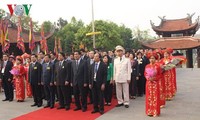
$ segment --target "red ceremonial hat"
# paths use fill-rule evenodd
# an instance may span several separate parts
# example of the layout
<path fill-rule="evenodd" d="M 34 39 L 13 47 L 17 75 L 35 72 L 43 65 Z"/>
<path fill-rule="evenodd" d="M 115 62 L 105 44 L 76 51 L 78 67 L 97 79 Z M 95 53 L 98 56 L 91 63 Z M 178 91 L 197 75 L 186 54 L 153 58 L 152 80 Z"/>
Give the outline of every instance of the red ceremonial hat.
<path fill-rule="evenodd" d="M 17 60 L 21 61 L 22 64 L 23 62 L 23 58 L 21 56 L 17 56 L 16 59 Z"/>
<path fill-rule="evenodd" d="M 167 53 L 172 54 L 173 53 L 173 49 L 171 48 L 167 48 L 163 51 L 165 52 L 169 52 Z"/>
<path fill-rule="evenodd" d="M 28 58 L 32 57 L 29 55 L 30 54 L 24 53 L 21 57 L 25 59 Z"/>
<path fill-rule="evenodd" d="M 148 60 L 151 56 L 154 56 L 156 60 L 158 57 L 158 56 L 154 50 L 153 52 L 149 52 L 148 51 L 147 56 Z"/>

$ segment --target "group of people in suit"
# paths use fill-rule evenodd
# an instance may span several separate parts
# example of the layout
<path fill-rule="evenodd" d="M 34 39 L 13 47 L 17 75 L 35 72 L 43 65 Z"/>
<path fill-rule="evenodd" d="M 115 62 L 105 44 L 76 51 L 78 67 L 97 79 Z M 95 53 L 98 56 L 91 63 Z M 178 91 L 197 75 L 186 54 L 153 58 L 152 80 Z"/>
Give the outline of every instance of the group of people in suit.
<path fill-rule="evenodd" d="M 97 113 L 104 114 L 104 105 L 110 106 L 112 101 L 112 97 L 115 92 L 118 103 L 116 107 L 124 106 L 125 108 L 129 108 L 130 100 L 128 99 L 135 99 L 137 96 L 142 97 L 146 91 L 145 87 L 146 83 L 145 72 L 145 66 L 150 63 L 146 56 L 140 50 L 136 53 L 127 51 L 121 46 L 116 46 L 115 51 L 115 56 L 110 54 L 102 54 L 98 51 L 90 51 L 87 55 L 83 49 L 73 52 L 73 59 L 66 58 L 65 54 L 61 52 L 57 56 L 53 53 L 47 54 L 40 52 L 39 55 L 33 54 L 28 57 L 31 61 L 28 65 L 27 78 L 30 84 L 33 97 L 34 103 L 32 107 L 36 106 L 41 107 L 43 104 L 43 99 L 47 100 L 47 104 L 43 108 L 54 108 L 55 102 L 58 101 L 59 105 L 56 109 L 66 109 L 67 111 L 71 109 L 71 105 L 74 100 L 75 106 L 74 111 L 82 110 L 82 112 L 87 111 L 87 107 L 88 103 L 93 104 L 93 111 L 90 113 Z M 2 101 L 13 101 L 13 76 L 10 72 L 13 67 L 13 63 L 8 60 L 8 54 L 3 54 L 3 60 L 1 64 L 1 79 L 5 93 L 5 99 Z M 74 99 L 71 97 L 74 96 Z"/>

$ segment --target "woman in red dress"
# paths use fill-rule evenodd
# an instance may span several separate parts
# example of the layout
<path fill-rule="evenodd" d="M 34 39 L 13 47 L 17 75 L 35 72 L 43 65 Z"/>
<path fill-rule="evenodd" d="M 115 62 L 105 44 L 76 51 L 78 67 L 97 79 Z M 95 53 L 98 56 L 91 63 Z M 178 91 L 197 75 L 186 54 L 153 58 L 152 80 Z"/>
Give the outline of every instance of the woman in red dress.
<path fill-rule="evenodd" d="M 161 108 L 165 107 L 166 102 L 165 97 L 165 80 L 163 74 L 161 74 L 160 77 L 159 83 L 160 93 L 160 106 Z M 160 50 L 156 50 L 156 53 L 158 57 L 156 61 L 156 65 L 157 64 L 162 68 L 163 66 L 163 62 L 162 64 L 161 60 L 163 56 L 162 51 Z M 164 72 L 163 69 L 161 69 L 161 73 L 163 73 Z"/>
<path fill-rule="evenodd" d="M 15 80 L 16 94 L 16 98 L 17 102 L 23 102 L 25 98 L 25 94 L 24 81 L 24 76 L 25 70 L 22 64 L 23 62 L 23 61 L 22 57 L 18 56 L 16 58 L 16 66 L 14 66 L 12 70 Z"/>
<path fill-rule="evenodd" d="M 31 61 L 30 56 L 31 55 L 27 56 L 24 57 L 25 61 L 25 66 L 24 64 L 25 71 L 25 75 L 26 89 L 26 96 L 29 98 L 33 97 L 32 96 L 32 91 L 31 86 L 28 79 L 28 75 L 29 73 L 28 72 L 30 63 Z"/>
<path fill-rule="evenodd" d="M 173 96 L 175 96 L 176 95 L 177 89 L 176 76 L 176 67 L 175 67 L 171 69 L 172 78 L 172 82 Z M 173 56 L 171 54 L 171 59 L 173 59 Z"/>
<path fill-rule="evenodd" d="M 165 87 L 165 99 L 167 100 L 171 100 L 173 99 L 174 91 L 174 85 L 172 73 L 172 72 L 171 68 L 170 70 L 165 70 L 164 73 L 163 77 L 164 75 Z M 163 51 L 164 53 L 164 57 L 161 61 L 162 64 L 163 62 L 163 66 L 164 66 L 171 62 L 172 58 L 171 60 L 170 54 L 173 52 L 169 49 L 167 49 Z"/>
<path fill-rule="evenodd" d="M 145 67 L 145 71 L 144 74 L 146 78 L 146 114 L 149 116 L 153 116 L 155 117 L 160 115 L 160 95 L 159 82 L 161 73 L 161 69 L 159 65 L 157 63 L 156 65 L 156 60 L 157 56 L 156 53 L 148 53 L 147 57 L 149 58 L 150 64 L 149 64 Z"/>

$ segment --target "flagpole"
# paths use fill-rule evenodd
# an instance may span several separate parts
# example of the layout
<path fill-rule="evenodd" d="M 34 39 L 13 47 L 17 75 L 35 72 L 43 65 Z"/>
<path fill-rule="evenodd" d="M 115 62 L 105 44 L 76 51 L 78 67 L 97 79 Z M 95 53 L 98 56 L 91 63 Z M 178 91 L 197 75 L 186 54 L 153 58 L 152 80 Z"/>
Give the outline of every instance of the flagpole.
<path fill-rule="evenodd" d="M 95 28 L 94 19 L 94 11 L 93 0 L 91 0 L 92 10 L 92 32 L 95 32 Z M 95 43 L 95 34 L 93 34 L 93 48 L 96 48 Z"/>

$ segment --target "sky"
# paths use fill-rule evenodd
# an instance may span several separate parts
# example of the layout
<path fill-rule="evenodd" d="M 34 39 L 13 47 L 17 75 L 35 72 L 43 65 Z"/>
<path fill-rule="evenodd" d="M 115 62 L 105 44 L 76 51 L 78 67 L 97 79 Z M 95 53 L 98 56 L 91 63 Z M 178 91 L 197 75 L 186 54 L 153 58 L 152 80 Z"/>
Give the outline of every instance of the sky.
<path fill-rule="evenodd" d="M 174 19 L 185 18 L 188 12 L 190 14 L 195 13 L 192 20 L 195 20 L 200 14 L 200 9 L 199 0 L 93 0 L 94 10 L 94 20 L 105 20 L 112 21 L 120 25 L 124 24 L 126 26 L 132 29 L 138 27 L 142 30 L 149 29 L 151 35 L 156 36 L 151 28 L 150 21 L 151 19 L 155 24 L 159 26 L 160 20 L 157 16 L 166 16 L 166 19 Z M 78 19 L 81 19 L 85 24 L 89 24 L 91 22 L 92 18 L 91 0 L 0 0 L 0 8 L 5 10 L 9 12 L 7 4 L 32 4 L 30 11 L 30 15 L 34 21 L 38 21 L 40 25 L 44 21 L 48 20 L 52 22 L 56 22 L 60 16 L 61 17 L 69 21 L 73 16 Z"/>

